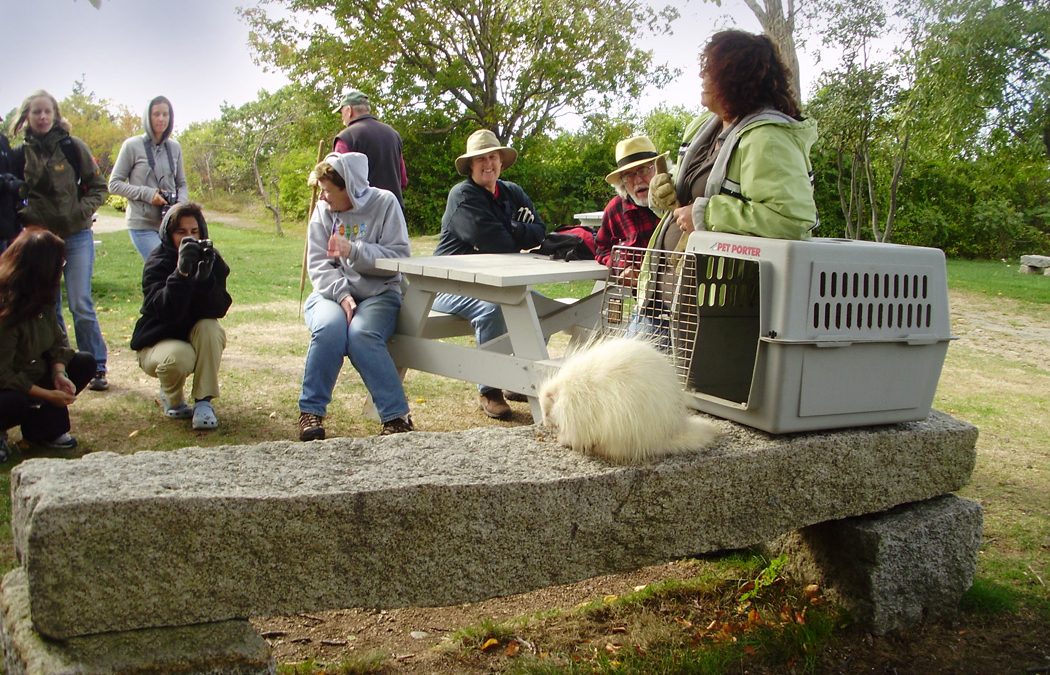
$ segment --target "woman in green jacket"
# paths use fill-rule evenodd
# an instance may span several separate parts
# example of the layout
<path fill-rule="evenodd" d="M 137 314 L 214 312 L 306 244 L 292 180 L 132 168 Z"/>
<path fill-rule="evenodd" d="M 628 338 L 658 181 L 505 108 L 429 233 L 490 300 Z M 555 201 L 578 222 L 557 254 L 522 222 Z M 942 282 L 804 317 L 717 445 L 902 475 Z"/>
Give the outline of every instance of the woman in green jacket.
<path fill-rule="evenodd" d="M 19 235 L 0 257 L 0 462 L 8 459 L 7 429 L 20 424 L 24 441 L 56 448 L 74 448 L 77 442 L 70 434 L 68 407 L 96 373 L 95 358 L 84 352 L 73 352 L 53 310 L 55 298 L 65 260 L 65 248 L 62 240 L 47 230 L 30 226 Z"/>
<path fill-rule="evenodd" d="M 97 362 L 97 371 L 90 385 L 93 390 L 108 389 L 106 374 L 107 348 L 100 329 L 92 296 L 92 278 L 95 256 L 92 223 L 94 214 L 107 197 L 106 181 L 84 141 L 70 135 L 56 100 L 46 91 L 38 90 L 25 99 L 11 127 L 12 139 L 24 130 L 25 174 L 27 202 L 20 215 L 24 225 L 42 225 L 65 241 L 66 264 L 64 271 L 66 296 L 73 319 L 77 345 L 94 356 Z M 56 290 L 58 319 L 61 324 L 61 294 Z"/>

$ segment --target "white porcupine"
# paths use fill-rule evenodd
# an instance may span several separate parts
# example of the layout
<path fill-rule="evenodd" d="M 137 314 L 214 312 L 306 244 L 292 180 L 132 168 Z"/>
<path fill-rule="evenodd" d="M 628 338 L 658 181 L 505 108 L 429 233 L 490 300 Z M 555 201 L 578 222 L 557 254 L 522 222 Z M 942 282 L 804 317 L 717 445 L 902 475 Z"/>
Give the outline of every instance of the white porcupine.
<path fill-rule="evenodd" d="M 664 455 L 707 446 L 718 436 L 717 427 L 712 423 L 690 414 L 678 379 L 668 357 L 643 339 L 613 338 L 595 343 L 569 356 L 558 372 L 541 386 L 539 394 L 544 424 L 556 430 L 558 442 L 577 451 L 599 455 L 617 463 L 638 463 Z"/>

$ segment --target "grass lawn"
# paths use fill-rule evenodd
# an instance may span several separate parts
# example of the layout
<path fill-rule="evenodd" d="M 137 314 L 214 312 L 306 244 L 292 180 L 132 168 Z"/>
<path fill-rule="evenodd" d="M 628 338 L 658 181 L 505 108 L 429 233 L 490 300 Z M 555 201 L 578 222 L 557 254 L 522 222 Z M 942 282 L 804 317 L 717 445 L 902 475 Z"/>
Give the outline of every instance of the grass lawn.
<path fill-rule="evenodd" d="M 78 449 L 66 452 L 33 450 L 0 466 L 0 571 L 15 567 L 10 530 L 9 472 L 25 456 L 75 457 L 98 449 L 123 453 L 198 445 L 209 446 L 296 437 L 297 400 L 308 335 L 298 315 L 303 237 L 301 226 L 282 237 L 238 224 L 223 224 L 221 216 L 211 223 L 211 238 L 232 269 L 228 286 L 235 303 L 224 323 L 229 337 L 222 372 L 223 396 L 215 402 L 221 425 L 217 432 L 193 432 L 186 423 L 165 419 L 153 399 L 157 383 L 140 372 L 128 344 L 141 300 L 141 261 L 124 231 L 100 235 L 95 275 L 95 293 L 100 322 L 110 350 L 111 390 L 103 394 L 85 392 L 72 408 L 74 433 L 82 442 Z M 1047 517 L 1050 425 L 1050 366 L 1007 351 L 988 353 L 962 340 L 951 346 L 934 405 L 981 428 L 978 465 L 962 495 L 979 500 L 986 507 L 985 536 L 975 584 L 964 602 L 966 616 L 1027 617 L 1050 628 L 1050 521 Z M 653 623 L 646 639 L 654 659 L 647 661 L 644 652 L 597 651 L 582 672 L 624 670 L 628 672 L 718 672 L 742 670 L 757 653 L 766 663 L 804 670 L 837 629 L 834 614 L 814 608 L 808 631 L 797 621 L 749 623 L 746 611 L 740 626 L 732 627 L 732 616 L 742 605 L 738 581 L 773 576 L 768 594 L 750 599 L 756 608 L 801 602 L 797 590 L 775 583 L 777 571 L 756 555 L 695 562 L 696 578 L 640 596 L 595 605 L 569 631 L 596 617 L 630 626 L 643 613 Z M 1006 306 L 1022 330 L 1047 330 L 1050 278 L 1018 274 L 1017 268 L 1000 262 L 952 260 L 948 265 L 952 302 Z M 497 422 L 462 411 L 473 408 L 476 391 L 472 385 L 412 371 L 404 383 L 418 426 L 434 432 L 484 424 L 523 424 L 532 418 L 519 412 L 511 422 Z M 728 613 L 719 623 L 733 638 L 715 649 L 661 639 L 667 628 L 652 617 L 653 608 L 688 596 L 722 603 Z M 366 394 L 352 368 L 346 365 L 340 377 L 327 425 L 330 436 L 365 436 L 378 432 L 379 424 L 361 414 Z M 487 638 L 506 634 L 507 628 L 493 625 L 465 629 L 459 637 L 464 649 L 482 651 Z M 553 297 L 582 296 L 591 288 L 591 281 L 539 289 Z M 415 255 L 431 254 L 436 237 L 413 238 Z"/>

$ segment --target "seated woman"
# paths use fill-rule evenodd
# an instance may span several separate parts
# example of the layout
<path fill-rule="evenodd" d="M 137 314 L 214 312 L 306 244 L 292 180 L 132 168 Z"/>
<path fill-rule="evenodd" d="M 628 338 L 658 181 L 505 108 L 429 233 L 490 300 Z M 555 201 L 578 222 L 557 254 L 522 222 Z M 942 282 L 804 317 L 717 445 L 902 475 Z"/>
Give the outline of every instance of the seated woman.
<path fill-rule="evenodd" d="M 770 38 L 730 29 L 715 34 L 703 50 L 701 61 L 701 103 L 709 109 L 687 127 L 675 176 L 658 173 L 650 183 L 650 203 L 656 211 L 665 214 L 652 238 L 638 280 L 638 307 L 629 331 L 651 335 L 663 346 L 668 346 L 668 319 L 695 288 L 695 280 L 681 280 L 681 260 L 665 252 L 683 251 L 690 231 L 702 230 L 787 239 L 807 239 L 818 218 L 810 179 L 812 168 L 809 152 L 817 136 L 815 122 L 803 119 L 790 88 L 789 73 Z"/>
<path fill-rule="evenodd" d="M 27 227 L 0 256 L 0 461 L 6 461 L 10 453 L 6 430 L 20 424 L 23 441 L 55 448 L 74 448 L 78 443 L 70 434 L 69 406 L 95 375 L 96 363 L 92 354 L 72 351 L 54 312 L 54 299 L 61 280 L 65 249 L 62 239 L 41 227 Z"/>
<path fill-rule="evenodd" d="M 501 144 L 493 131 L 482 129 L 471 134 L 467 141 L 466 152 L 455 160 L 456 171 L 467 178 L 450 189 L 442 221 L 439 241 L 435 251 L 435 255 L 457 255 L 479 253 L 515 253 L 538 246 L 544 238 L 546 228 L 529 197 L 521 187 L 512 182 L 499 179 L 501 173 L 516 161 L 517 151 Z M 507 332 L 505 321 L 499 305 L 478 299 L 442 293 L 437 295 L 433 304 L 435 310 L 460 316 L 470 321 L 474 328 L 477 344 L 481 345 Z M 512 413 L 502 390 L 488 385 L 479 384 L 479 406 L 488 417 L 499 419 L 508 417 Z M 522 394 L 507 392 L 511 400 L 526 400 Z"/>
<path fill-rule="evenodd" d="M 409 432 L 414 429 L 399 373 L 386 346 L 395 329 L 402 300 L 399 274 L 375 268 L 376 259 L 410 256 L 407 226 L 396 196 L 389 191 L 368 186 L 368 158 L 362 153 L 331 153 L 313 169 L 309 181 L 320 186 L 320 197 L 308 227 L 307 263 L 313 290 L 305 304 L 305 320 L 311 334 L 304 370 L 298 427 L 300 441 L 325 439 L 323 423 L 344 358 L 349 358 L 371 396 L 382 423 L 381 435 Z"/>
<path fill-rule="evenodd" d="M 175 205 L 167 213 L 160 225 L 161 244 L 151 252 L 144 265 L 142 283 L 144 301 L 131 340 L 131 348 L 136 351 L 140 367 L 148 376 L 159 378 L 161 403 L 166 417 L 178 419 L 192 418 L 192 428 L 196 430 L 212 430 L 219 424 L 211 401 L 219 396 L 218 372 L 226 342 L 225 332 L 217 320 L 225 316 L 232 303 L 226 284 L 230 269 L 209 240 L 207 225 L 200 205 L 188 202 Z M 195 403 L 192 408 L 185 402 L 184 383 L 193 374 L 192 396 Z"/>

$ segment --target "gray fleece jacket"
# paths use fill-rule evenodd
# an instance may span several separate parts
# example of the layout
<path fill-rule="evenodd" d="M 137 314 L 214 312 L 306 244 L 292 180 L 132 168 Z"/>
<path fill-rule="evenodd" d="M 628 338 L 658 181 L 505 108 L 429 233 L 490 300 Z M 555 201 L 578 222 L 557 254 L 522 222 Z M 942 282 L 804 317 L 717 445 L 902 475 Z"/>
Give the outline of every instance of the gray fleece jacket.
<path fill-rule="evenodd" d="M 108 187 L 110 193 L 128 198 L 126 221 L 129 229 L 158 231 L 161 221 L 161 207 L 152 204 L 152 199 L 159 189 L 176 193 L 178 203 L 189 201 L 188 188 L 183 166 L 183 159 L 180 145 L 170 137 L 174 123 L 174 113 L 166 97 L 159 96 L 150 101 L 143 116 L 144 134 L 128 138 L 122 145 L 110 176 Z M 150 112 L 153 105 L 160 102 L 167 103 L 171 112 L 168 125 L 160 139 L 153 138 L 150 121 Z M 147 153 L 152 153 L 156 170 L 151 170 Z M 174 166 L 170 163 L 165 145 L 170 151 Z"/>
<path fill-rule="evenodd" d="M 382 258 L 410 257 L 410 250 L 406 223 L 397 199 L 390 191 L 368 186 L 368 159 L 362 153 L 331 153 L 324 159 L 344 180 L 353 205 L 348 211 L 335 212 L 326 201 L 318 201 L 309 225 L 307 260 L 309 275 L 315 292 L 332 301 L 339 302 L 349 295 L 359 301 L 391 289 L 400 292 L 401 274 L 375 268 L 375 260 Z M 334 234 L 344 236 L 352 243 L 349 257 L 336 259 L 327 257 L 328 240 Z"/>

